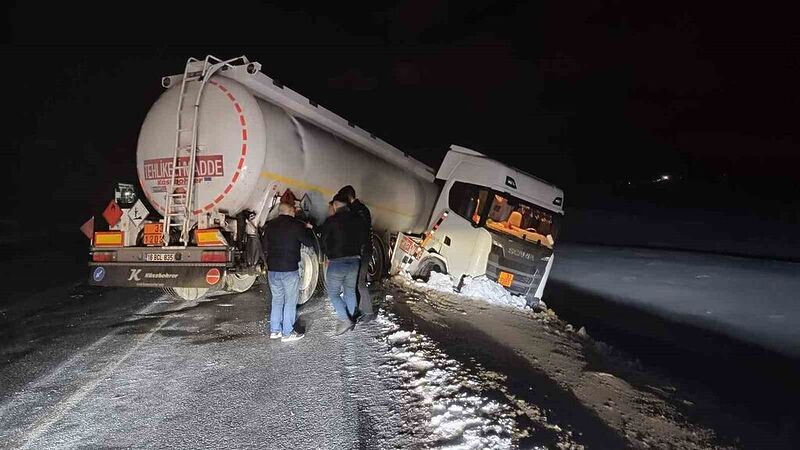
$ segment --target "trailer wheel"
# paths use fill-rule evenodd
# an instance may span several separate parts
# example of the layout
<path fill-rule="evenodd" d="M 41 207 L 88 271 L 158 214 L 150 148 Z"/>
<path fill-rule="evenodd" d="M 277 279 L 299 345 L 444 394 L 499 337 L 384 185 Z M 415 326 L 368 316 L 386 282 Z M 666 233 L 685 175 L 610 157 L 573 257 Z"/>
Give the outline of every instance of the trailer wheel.
<path fill-rule="evenodd" d="M 257 275 L 239 274 L 232 274 L 230 273 L 226 275 L 225 285 L 227 290 L 231 292 L 237 293 L 241 293 L 246 291 L 250 289 L 253 285 L 257 279 Z"/>
<path fill-rule="evenodd" d="M 367 264 L 367 280 L 370 282 L 374 282 L 381 279 L 385 273 L 385 262 L 386 260 L 385 247 L 379 237 L 373 235 L 372 240 L 372 252 Z"/>
<path fill-rule="evenodd" d="M 298 299 L 298 305 L 302 305 L 312 298 L 318 287 L 320 276 L 320 267 L 319 258 L 317 252 L 309 247 L 301 246 L 301 259 L 299 265 L 299 289 L 300 293 Z"/>
<path fill-rule="evenodd" d="M 193 301 L 202 298 L 209 290 L 209 288 L 181 287 L 177 287 L 173 288 L 163 287 L 164 292 L 174 299 L 177 300 Z"/>

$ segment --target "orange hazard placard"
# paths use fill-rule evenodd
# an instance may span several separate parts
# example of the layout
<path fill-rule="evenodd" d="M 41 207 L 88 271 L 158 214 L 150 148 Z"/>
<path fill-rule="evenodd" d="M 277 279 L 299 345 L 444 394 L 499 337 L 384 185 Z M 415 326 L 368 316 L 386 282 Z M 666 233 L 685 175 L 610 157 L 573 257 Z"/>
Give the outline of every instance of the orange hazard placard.
<path fill-rule="evenodd" d="M 122 216 L 122 211 L 116 202 L 112 199 L 102 214 L 108 225 L 113 227 L 115 225 L 119 222 Z"/>
<path fill-rule="evenodd" d="M 148 223 L 144 225 L 143 244 L 149 246 L 158 246 L 162 244 L 163 227 L 163 223 Z"/>
<path fill-rule="evenodd" d="M 514 276 L 512 273 L 501 271 L 498 278 L 498 283 L 505 287 L 509 287 L 512 285 Z"/>

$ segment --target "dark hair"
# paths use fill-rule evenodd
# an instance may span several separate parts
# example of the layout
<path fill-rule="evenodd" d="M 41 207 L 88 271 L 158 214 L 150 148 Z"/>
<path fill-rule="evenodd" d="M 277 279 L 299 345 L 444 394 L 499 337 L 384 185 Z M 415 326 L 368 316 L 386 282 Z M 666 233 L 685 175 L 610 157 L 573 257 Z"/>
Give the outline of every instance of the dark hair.
<path fill-rule="evenodd" d="M 340 191 L 340 192 L 336 194 L 333 198 L 332 202 L 339 202 L 347 204 L 349 203 L 349 199 L 348 196 Z"/>
<path fill-rule="evenodd" d="M 350 185 L 348 185 L 343 187 L 338 191 L 337 195 L 343 195 L 345 199 L 346 197 L 345 203 L 349 203 L 350 198 L 354 199 L 356 198 L 356 194 L 355 189 Z"/>

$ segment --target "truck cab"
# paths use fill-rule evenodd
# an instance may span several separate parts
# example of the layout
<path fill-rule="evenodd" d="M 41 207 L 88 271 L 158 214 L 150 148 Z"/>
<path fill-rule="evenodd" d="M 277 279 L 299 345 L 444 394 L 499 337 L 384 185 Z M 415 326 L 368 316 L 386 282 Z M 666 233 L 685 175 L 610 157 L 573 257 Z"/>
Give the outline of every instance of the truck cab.
<path fill-rule="evenodd" d="M 456 281 L 465 276 L 475 277 L 484 275 L 504 286 L 513 294 L 525 296 L 530 303 L 541 298 L 553 259 L 554 248 L 563 215 L 564 194 L 562 190 L 525 172 L 509 167 L 478 152 L 463 147 L 452 145 L 436 176 L 441 188 L 428 228 L 434 231 L 419 242 L 425 255 L 418 258 L 420 271 L 432 261 L 437 265 L 434 269 L 448 272 Z"/>

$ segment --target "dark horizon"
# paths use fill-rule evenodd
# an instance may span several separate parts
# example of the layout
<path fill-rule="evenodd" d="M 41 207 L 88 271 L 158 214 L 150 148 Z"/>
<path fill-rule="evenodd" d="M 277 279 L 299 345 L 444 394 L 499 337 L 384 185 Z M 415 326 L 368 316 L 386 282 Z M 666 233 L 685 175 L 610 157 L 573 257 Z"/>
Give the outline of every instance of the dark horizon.
<path fill-rule="evenodd" d="M 35 8 L 23 3 L 10 8 L 5 54 L 21 68 L 4 72 L 12 95 L 11 131 L 5 153 L 12 169 L 9 215 L 29 214 L 35 210 L 17 189 L 24 187 L 37 197 L 52 197 L 67 216 L 83 216 L 105 198 L 116 181 L 135 182 L 135 149 L 139 128 L 150 105 L 163 90 L 158 82 L 163 75 L 180 72 L 186 57 L 214 54 L 223 58 L 244 55 L 263 64 L 263 72 L 436 168 L 450 143 L 468 146 L 565 188 L 568 207 L 601 208 L 620 204 L 612 198 L 632 199 L 631 209 L 648 202 L 677 207 L 703 206 L 734 212 L 741 197 L 741 214 L 764 214 L 797 220 L 793 186 L 800 180 L 794 112 L 799 102 L 796 81 L 800 67 L 792 60 L 797 44 L 785 14 L 730 6 L 686 5 L 655 6 L 626 2 L 575 9 L 557 5 L 499 5 L 482 1 L 449 6 L 442 2 L 406 2 L 392 8 L 281 7 L 250 4 L 254 25 L 233 24 L 219 29 L 220 43 L 235 36 L 248 45 L 165 45 L 175 33 L 164 10 L 148 18 L 146 11 L 132 13 L 125 24 L 61 22 L 57 10 L 43 19 Z M 651 181 L 666 173 L 671 182 L 657 185 Z M 788 205 L 792 212 L 779 212 L 780 205 Z M 108 36 L 107 45 L 93 37 Z"/>

